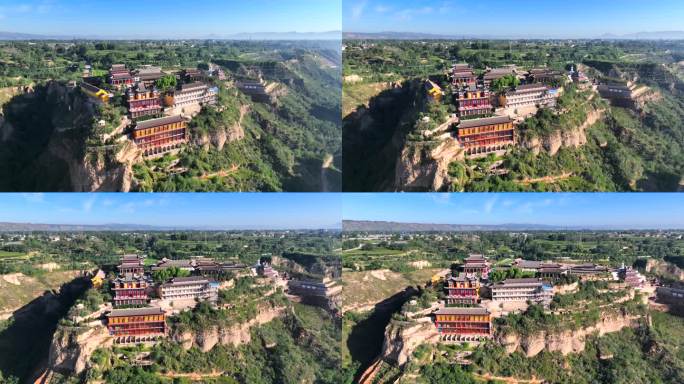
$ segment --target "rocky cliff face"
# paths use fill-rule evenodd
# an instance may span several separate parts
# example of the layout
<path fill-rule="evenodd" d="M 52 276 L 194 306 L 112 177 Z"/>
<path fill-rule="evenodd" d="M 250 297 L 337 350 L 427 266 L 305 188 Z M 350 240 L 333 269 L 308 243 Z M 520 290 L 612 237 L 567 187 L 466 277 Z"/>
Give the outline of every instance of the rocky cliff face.
<path fill-rule="evenodd" d="M 450 184 L 451 180 L 448 174 L 448 167 L 450 162 L 458 160 L 462 161 L 464 157 L 463 151 L 455 140 L 451 138 L 447 138 L 441 142 L 438 146 L 431 150 L 424 148 L 418 148 L 407 146 L 403 149 L 397 162 L 395 170 L 395 186 L 397 190 L 432 190 L 439 191 L 444 189 Z"/>
<path fill-rule="evenodd" d="M 577 148 L 587 143 L 585 130 L 589 127 L 594 124 L 603 117 L 605 110 L 592 110 L 583 124 L 577 127 L 571 129 L 559 130 L 553 132 L 548 136 L 525 139 L 521 140 L 521 145 L 528 149 L 532 150 L 535 154 L 539 154 L 543 150 L 552 156 L 556 154 L 560 148 L 565 147 Z"/>
<path fill-rule="evenodd" d="M 552 331 L 543 331 L 523 336 L 516 334 L 498 334 L 495 340 L 505 347 L 507 352 L 511 353 L 517 350 L 522 351 L 528 357 L 532 357 L 544 350 L 551 351 L 558 351 L 565 355 L 572 353 L 577 353 L 584 350 L 587 336 L 597 333 L 599 336 L 609 333 L 617 332 L 624 328 L 638 325 L 640 317 L 624 315 L 610 315 L 602 318 L 598 323 L 593 326 L 576 330 Z"/>
<path fill-rule="evenodd" d="M 420 321 L 413 323 L 404 323 L 393 321 L 386 327 L 381 357 L 382 360 L 396 364 L 398 366 L 403 366 L 409 359 L 413 352 L 420 344 L 427 343 L 437 343 L 439 340 L 439 335 L 434 325 L 429 318 L 424 318 Z"/>
<path fill-rule="evenodd" d="M 87 368 L 90 358 L 95 350 L 101 347 L 112 346 L 112 341 L 106 329 L 102 324 L 94 327 L 81 328 L 59 327 L 55 333 L 50 347 L 48 368 L 57 372 L 61 372 L 69 374 L 79 374 Z"/>
<path fill-rule="evenodd" d="M 661 260 L 649 259 L 646 264 L 645 268 L 646 272 L 654 273 L 663 276 L 667 276 L 684 282 L 684 271 L 675 265 L 666 261 Z"/>
<path fill-rule="evenodd" d="M 201 146 L 207 150 L 211 144 L 219 150 L 222 150 L 225 144 L 234 141 L 243 139 L 245 134 L 242 124 L 244 116 L 250 111 L 249 105 L 242 105 L 240 108 L 240 116 L 238 122 L 237 122 L 230 126 L 225 126 L 217 127 L 210 133 L 206 133 L 196 137 L 193 141 L 195 145 Z"/>
<path fill-rule="evenodd" d="M 189 331 L 180 332 L 172 335 L 173 340 L 181 344 L 185 350 L 195 346 L 205 353 L 209 351 L 218 344 L 227 345 L 239 345 L 251 342 L 251 336 L 250 331 L 252 327 L 267 323 L 280 316 L 285 312 L 285 307 L 270 308 L 261 308 L 258 314 L 251 320 L 245 323 L 237 324 L 227 328 L 222 328 L 215 326 L 208 328 L 196 333 Z"/>

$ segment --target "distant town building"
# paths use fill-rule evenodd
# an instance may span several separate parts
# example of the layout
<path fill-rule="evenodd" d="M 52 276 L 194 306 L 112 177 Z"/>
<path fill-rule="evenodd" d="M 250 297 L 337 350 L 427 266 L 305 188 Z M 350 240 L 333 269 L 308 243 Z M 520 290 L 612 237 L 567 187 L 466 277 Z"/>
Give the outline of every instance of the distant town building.
<path fill-rule="evenodd" d="M 114 293 L 113 303 L 114 307 L 128 305 L 146 305 L 149 301 L 148 291 L 152 288 L 152 280 L 148 277 L 142 274 L 140 275 L 128 273 L 123 276 L 118 277 L 112 281 L 112 290 Z"/>
<path fill-rule="evenodd" d="M 471 86 L 467 88 L 463 88 L 455 92 L 455 95 L 457 107 L 457 113 L 460 118 L 485 117 L 490 116 L 493 110 L 491 102 L 491 95 L 488 89 Z"/>
<path fill-rule="evenodd" d="M 167 332 L 166 319 L 165 313 L 160 307 L 151 307 L 149 308 L 121 309 L 113 309 L 107 316 L 107 327 L 110 335 L 114 337 L 114 342 L 117 344 L 153 342 L 166 336 Z"/>
<path fill-rule="evenodd" d="M 487 153 L 505 149 L 515 143 L 515 131 L 512 119 L 506 115 L 486 118 L 461 121 L 457 129 L 457 137 L 466 154 L 469 155 Z"/>
<path fill-rule="evenodd" d="M 166 283 L 159 285 L 158 290 L 158 294 L 161 299 L 166 300 L 191 299 L 213 301 L 218 300 L 218 295 L 219 283 L 200 276 L 194 276 L 192 277 L 177 277 Z"/>
<path fill-rule="evenodd" d="M 156 87 L 147 88 L 144 83 L 140 82 L 137 86 L 130 88 L 127 92 L 127 99 L 129 107 L 129 113 L 133 119 L 145 116 L 160 116 L 162 109 L 162 104 L 160 94 L 156 88 Z"/>
<path fill-rule="evenodd" d="M 132 137 L 134 141 L 143 152 L 144 156 L 149 156 L 163 154 L 178 148 L 189 140 L 189 134 L 186 121 L 181 115 L 172 116 L 138 122 L 133 130 Z"/>
<path fill-rule="evenodd" d="M 426 80 L 424 86 L 429 97 L 431 101 L 438 103 L 440 102 L 444 93 L 441 87 L 431 80 L 427 79 L 429 80 Z"/>
<path fill-rule="evenodd" d="M 489 312 L 486 308 L 478 307 L 463 308 L 453 307 L 448 307 L 440 309 L 434 313 L 435 319 L 435 325 L 443 340 L 466 341 L 474 341 L 491 337 L 491 316 Z"/>
<path fill-rule="evenodd" d="M 541 279 L 535 278 L 522 278 L 518 279 L 507 279 L 503 281 L 495 283 L 491 286 L 492 301 L 528 301 L 548 305 L 553 297 L 553 291 L 551 286 L 544 283 Z"/>
<path fill-rule="evenodd" d="M 543 107 L 551 107 L 556 105 L 557 90 L 549 88 L 547 85 L 534 83 L 517 86 L 514 90 L 510 90 L 499 96 L 499 105 L 509 108 L 517 108 L 538 106 Z"/>
<path fill-rule="evenodd" d="M 467 306 L 476 305 L 480 300 L 479 295 L 480 285 L 479 278 L 462 272 L 455 276 L 450 276 L 445 282 L 445 295 L 446 293 L 445 304 L 448 306 Z"/>

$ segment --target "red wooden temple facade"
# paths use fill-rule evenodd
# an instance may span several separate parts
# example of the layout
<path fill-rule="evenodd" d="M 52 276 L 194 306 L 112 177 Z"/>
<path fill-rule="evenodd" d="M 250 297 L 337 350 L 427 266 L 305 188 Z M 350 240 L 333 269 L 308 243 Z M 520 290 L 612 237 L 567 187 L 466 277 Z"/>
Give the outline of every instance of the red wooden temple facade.
<path fill-rule="evenodd" d="M 141 149 L 146 157 L 165 153 L 180 147 L 189 140 L 189 133 L 185 119 L 179 115 L 148 120 L 137 123 L 133 131 L 132 136 L 133 140 Z"/>
<path fill-rule="evenodd" d="M 113 309 L 107 316 L 107 327 L 110 335 L 115 338 L 115 343 L 137 343 L 149 341 L 155 341 L 161 337 L 165 337 L 167 333 L 166 316 L 164 311 L 158 307 L 149 307 L 147 308 L 121 309 Z"/>
<path fill-rule="evenodd" d="M 493 152 L 499 150 L 504 150 L 515 143 L 515 130 L 512 119 L 507 116 L 492 117 L 462 121 L 458 126 L 457 136 L 467 155 Z"/>
<path fill-rule="evenodd" d="M 130 89 L 127 93 L 127 98 L 130 114 L 133 119 L 145 116 L 160 116 L 162 109 L 162 104 L 160 94 L 157 89 L 153 87 L 149 90 L 143 83 L 139 83 L 134 89 Z"/>
<path fill-rule="evenodd" d="M 466 275 L 465 273 L 461 273 L 456 276 L 450 276 L 446 281 L 445 288 L 444 288 L 446 295 L 445 302 L 447 306 L 465 306 L 476 305 L 479 301 L 479 294 L 480 286 L 479 279 L 475 277 Z"/>
<path fill-rule="evenodd" d="M 449 307 L 440 309 L 434 313 L 435 319 L 435 325 L 442 338 L 447 340 L 462 341 L 477 340 L 491 337 L 491 316 L 489 312 L 486 308 L 478 307 L 464 308 Z"/>

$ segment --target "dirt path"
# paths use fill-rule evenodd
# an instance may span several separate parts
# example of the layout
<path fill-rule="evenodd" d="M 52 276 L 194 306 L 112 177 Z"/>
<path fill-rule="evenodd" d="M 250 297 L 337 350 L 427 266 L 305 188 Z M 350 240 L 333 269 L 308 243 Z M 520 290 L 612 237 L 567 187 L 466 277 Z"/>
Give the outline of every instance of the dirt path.
<path fill-rule="evenodd" d="M 230 169 L 226 170 L 222 170 L 215 172 L 210 173 L 199 176 L 198 178 L 204 180 L 214 177 L 218 176 L 219 177 L 225 177 L 231 174 L 236 172 L 239 168 L 238 164 L 233 164 Z"/>
<path fill-rule="evenodd" d="M 188 378 L 193 381 L 200 381 L 205 378 L 214 378 L 219 377 L 223 375 L 225 371 L 216 371 L 209 373 L 184 373 L 168 372 L 161 375 L 163 376 L 173 378 Z"/>
<path fill-rule="evenodd" d="M 500 381 L 509 384 L 541 384 L 545 381 L 538 379 L 534 378 L 530 379 L 522 379 L 510 377 L 504 377 L 496 376 L 489 374 L 479 375 L 481 374 L 472 373 L 475 377 L 486 381 L 493 380 Z"/>
<path fill-rule="evenodd" d="M 522 180 L 516 181 L 517 183 L 526 185 L 538 182 L 553 183 L 557 181 L 564 180 L 572 176 L 574 174 L 571 172 L 565 172 L 560 175 L 554 176 L 548 176 L 536 178 L 526 178 Z"/>
<path fill-rule="evenodd" d="M 327 169 L 331 168 L 333 160 L 333 156 L 330 154 L 326 154 L 326 157 L 325 157 L 321 167 L 320 173 L 321 187 L 321 192 L 329 192 L 329 187 L 327 179 L 326 174 Z"/>

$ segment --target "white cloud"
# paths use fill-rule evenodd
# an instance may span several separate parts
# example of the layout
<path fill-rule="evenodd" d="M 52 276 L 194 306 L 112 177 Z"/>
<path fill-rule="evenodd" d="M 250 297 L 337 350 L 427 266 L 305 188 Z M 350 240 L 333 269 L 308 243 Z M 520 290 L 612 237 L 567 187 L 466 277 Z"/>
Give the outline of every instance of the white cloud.
<path fill-rule="evenodd" d="M 494 197 L 489 199 L 484 203 L 484 211 L 486 214 L 490 214 L 493 210 L 496 203 L 498 199 L 498 197 Z"/>
<path fill-rule="evenodd" d="M 429 195 L 432 200 L 436 203 L 442 205 L 449 204 L 450 202 L 451 194 L 449 193 L 430 193 Z"/>
<path fill-rule="evenodd" d="M 96 197 L 93 197 L 88 199 L 83 202 L 82 208 L 85 213 L 88 213 L 92 211 L 93 206 L 96 201 Z"/>
<path fill-rule="evenodd" d="M 401 20 L 408 20 L 412 19 L 415 15 L 425 15 L 433 13 L 434 9 L 431 7 L 424 7 L 415 9 L 413 8 L 405 9 L 401 10 L 395 13 L 395 17 Z"/>
<path fill-rule="evenodd" d="M 357 20 L 361 18 L 367 5 L 367 1 L 363 1 L 359 3 L 358 3 L 352 7 L 352 18 L 353 20 Z"/>
<path fill-rule="evenodd" d="M 383 5 L 378 5 L 373 9 L 378 13 L 385 13 L 391 10 L 391 7 L 390 7 Z"/>
<path fill-rule="evenodd" d="M 22 193 L 22 196 L 27 202 L 32 203 L 40 203 L 44 202 L 44 197 L 45 197 L 44 193 Z"/>

